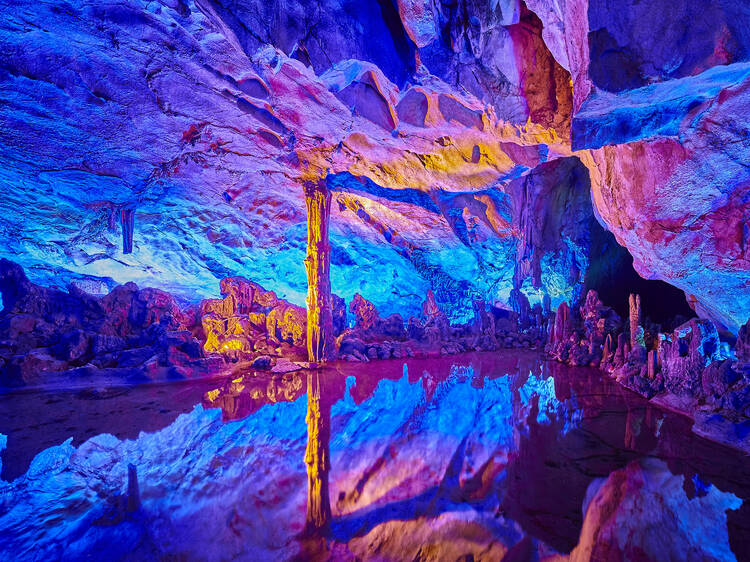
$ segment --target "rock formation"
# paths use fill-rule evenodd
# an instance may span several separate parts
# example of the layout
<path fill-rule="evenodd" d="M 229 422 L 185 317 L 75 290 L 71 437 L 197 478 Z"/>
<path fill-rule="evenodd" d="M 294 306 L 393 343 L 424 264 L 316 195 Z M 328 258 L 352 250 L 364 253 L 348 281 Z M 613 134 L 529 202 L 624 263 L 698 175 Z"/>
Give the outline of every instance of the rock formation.
<path fill-rule="evenodd" d="M 249 359 L 265 355 L 284 355 L 295 358 L 306 357 L 307 314 L 306 310 L 277 297 L 273 291 L 267 291 L 256 283 L 240 277 L 224 278 L 219 285 L 224 299 L 205 299 L 200 306 L 200 320 L 205 341 L 204 350 L 208 353 L 218 353 L 234 360 Z M 342 309 L 343 303 L 336 299 L 336 306 Z M 333 297 L 329 297 L 331 307 L 334 302 Z"/>
<path fill-rule="evenodd" d="M 0 119 L 9 134 L 0 140 L 5 167 L 0 219 L 3 254 L 22 264 L 34 282 L 63 288 L 72 280 L 108 289 L 130 280 L 161 288 L 190 301 L 213 296 L 212 278 L 245 275 L 301 307 L 308 283 L 301 255 L 306 248 L 304 178 L 313 170 L 330 170 L 332 290 L 348 300 L 360 292 L 384 314 L 417 315 L 422 296 L 430 288 L 452 322 L 469 322 L 474 299 L 508 304 L 511 289 L 578 303 L 591 287 L 586 277 L 608 259 L 591 248 L 606 235 L 598 218 L 633 255 L 636 269 L 646 277 L 667 280 L 685 291 L 699 315 L 734 333 L 750 314 L 747 285 L 747 225 L 744 126 L 736 117 L 746 113 L 748 72 L 743 23 L 748 18 L 741 1 L 710 1 L 703 29 L 685 27 L 697 5 L 654 1 L 649 11 L 630 1 L 611 5 L 540 0 L 434 5 L 422 2 L 344 7 L 335 1 L 306 20 L 311 11 L 303 0 L 264 6 L 255 1 L 235 6 L 182 2 L 144 6 L 131 0 L 92 7 L 83 1 L 23 0 L 0 26 L 4 54 Z M 66 47 L 71 36 L 89 56 L 85 63 Z M 378 262 L 378 275 L 360 264 Z M 26 238 L 29 225 L 43 225 Z M 27 25 L 44 33 L 23 33 Z"/>
<path fill-rule="evenodd" d="M 29 282 L 20 266 L 4 259 L 0 263 L 0 289 L 5 307 L 0 316 L 0 372 L 4 386 L 69 382 L 73 377 L 141 382 L 167 377 L 205 376 L 226 368 L 228 362 L 257 371 L 270 370 L 281 373 L 301 368 L 307 358 L 307 312 L 243 277 L 227 277 L 219 283 L 222 299 L 205 299 L 199 305 L 182 310 L 170 294 L 154 289 L 139 289 L 132 283 L 117 287 L 105 297 L 92 296 L 72 286 L 69 293 L 41 287 Z M 548 319 L 537 306 L 533 315 L 526 309 L 526 319 L 521 324 L 517 313 L 489 307 L 482 301 L 474 302 L 475 314 L 469 323 L 451 324 L 429 290 L 419 318 L 410 317 L 406 323 L 398 313 L 382 318 L 373 304 L 357 294 L 348 306 L 355 319 L 353 328 L 347 328 L 346 301 L 335 295 L 330 295 L 332 348 L 327 358 L 356 361 L 452 354 L 468 351 L 523 347 L 542 348 Z"/>
<path fill-rule="evenodd" d="M 331 194 L 324 180 L 317 181 L 308 181 L 303 184 L 307 209 L 307 254 L 305 261 L 308 282 L 307 311 L 307 341 L 308 357 L 311 362 L 325 362 L 335 357 L 333 320 L 331 307 L 330 262 L 329 226 L 331 203 Z"/>
<path fill-rule="evenodd" d="M 133 282 L 117 287 L 103 297 L 89 295 L 72 286 L 67 292 L 37 286 L 29 281 L 20 265 L 0 258 L 0 286 L 4 307 L 0 314 L 0 385 L 7 386 L 47 384 L 54 381 L 66 384 L 76 380 L 97 380 L 110 383 L 130 383 L 162 378 L 181 378 L 209 374 L 215 367 L 215 363 L 205 358 L 199 342 L 188 329 L 188 321 L 171 295 L 156 289 L 139 289 Z"/>
<path fill-rule="evenodd" d="M 644 345 L 641 313 L 640 296 L 638 295 L 631 294 L 629 298 L 629 317 L 630 339 L 630 345 L 632 350 Z"/>
<path fill-rule="evenodd" d="M 454 497 L 492 504 L 492 530 L 515 543 L 482 549 L 442 546 L 451 558 L 544 559 L 552 553 L 504 515 L 493 488 L 504 466 L 525 461 L 511 445 L 483 457 L 457 432 L 421 444 L 441 454 L 440 479 L 424 464 L 422 496 L 402 492 L 415 484 L 394 470 L 386 487 L 377 472 L 348 465 L 345 478 L 361 478 L 330 506 L 331 430 L 354 410 L 335 415 L 325 397 L 322 363 L 385 361 L 382 369 L 401 367 L 405 358 L 529 348 L 571 367 L 595 367 L 641 396 L 693 415 L 696 433 L 726 423 L 737 440 L 750 428 L 750 8 L 749 0 L 327 0 L 15 0 L 3 3 L 0 38 L 0 387 L 108 386 L 231 374 L 203 403 L 224 408 L 229 418 L 287 401 L 288 434 L 241 449 L 217 442 L 209 463 L 184 444 L 169 448 L 182 471 L 184 458 L 199 462 L 195 474 L 164 472 L 170 483 L 224 483 L 230 455 L 254 471 L 266 461 L 253 449 L 285 440 L 301 449 L 301 410 L 295 404 L 307 385 L 307 531 L 316 536 L 337 517 L 348 541 L 320 540 L 330 558 L 358 558 L 370 547 L 386 558 L 437 559 L 431 544 L 400 550 L 382 536 L 408 535 L 432 542 Z M 729 558 L 723 541 L 684 549 L 706 522 L 723 523 L 730 500 L 715 491 L 685 503 L 678 493 L 648 525 L 638 525 L 645 510 L 667 502 L 660 487 L 676 490 L 688 483 L 658 467 L 635 463 L 615 472 L 589 497 L 580 543 L 570 558 Z M 138 531 L 142 550 L 150 548 L 144 517 L 170 518 L 139 506 L 157 495 L 146 478 L 141 499 L 135 466 L 119 462 L 135 450 L 119 442 L 117 456 L 105 452 L 113 440 L 103 436 L 86 446 L 110 477 L 96 482 L 67 441 L 39 464 L 70 476 L 77 494 L 35 528 L 55 558 L 59 513 L 82 514 L 64 554 L 74 560 L 84 529 L 121 523 Z M 486 425 L 514 445 L 542 426 L 557 379 L 524 381 L 548 390 L 539 394 L 514 384 L 489 385 L 538 422 L 516 428 L 491 411 Z M 232 548 L 242 517 L 265 517 L 267 500 L 256 494 L 249 511 L 211 519 L 211 532 L 189 527 L 178 513 L 175 522 Z M 658 422 L 641 422 L 634 408 L 625 424 L 625 445 L 658 438 Z M 128 467 L 128 492 L 111 501 L 115 508 L 91 518 L 85 503 L 107 494 L 111 481 L 121 486 Z M 653 312 L 653 283 L 670 284 L 664 308 L 688 306 L 685 318 Z M 426 380 L 412 418 L 398 420 L 401 429 L 428 416 L 435 384 Z M 289 514 L 304 512 L 297 500 L 306 476 L 298 471 L 284 482 Z M 407 506 L 392 499 L 429 506 L 422 527 L 392 518 Z M 381 513 L 393 507 L 377 537 L 361 525 L 359 508 Z M 462 510 L 463 522 L 437 539 L 460 544 L 478 510 Z M 488 411 L 480 400 L 467 404 L 455 397 L 469 420 Z M 381 464 L 402 454 L 376 443 Z M 678 544 L 661 544 L 658 532 L 668 525 Z M 402 414 L 381 409 L 375 428 Z M 200 411 L 180 423 L 214 423 Z M 237 505 L 237 489 L 227 485 L 221 496 Z M 361 394 L 375 383 L 354 376 Z M 17 489 L 43 481 L 33 472 Z M 623 489 L 633 490 L 634 502 L 621 501 Z M 99 541 L 114 536 L 94 528 Z"/>
<path fill-rule="evenodd" d="M 630 313 L 628 334 L 621 331 L 622 323 L 612 309 L 602 304 L 595 292 L 590 290 L 580 311 L 580 320 L 573 324 L 569 318 L 569 308 L 565 302 L 560 305 L 545 351 L 552 359 L 576 366 L 588 365 L 598 367 L 631 389 L 649 398 L 657 395 L 689 414 L 695 414 L 698 408 L 718 412 L 734 423 L 743 423 L 750 415 L 750 372 L 747 355 L 747 325 L 741 329 L 735 347 L 733 357 L 728 345 L 721 341 L 717 329 L 711 321 L 694 318 L 677 327 L 673 332 L 655 334 L 644 337 L 643 318 L 638 295 L 630 295 L 629 302 Z"/>

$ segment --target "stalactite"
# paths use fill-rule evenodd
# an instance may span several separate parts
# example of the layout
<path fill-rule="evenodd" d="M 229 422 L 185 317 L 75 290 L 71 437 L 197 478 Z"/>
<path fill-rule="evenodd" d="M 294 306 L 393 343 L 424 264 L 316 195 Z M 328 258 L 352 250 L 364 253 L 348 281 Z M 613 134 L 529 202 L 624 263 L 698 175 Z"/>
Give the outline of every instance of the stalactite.
<path fill-rule="evenodd" d="M 308 232 L 307 254 L 305 260 L 308 282 L 307 311 L 307 337 L 308 357 L 311 362 L 324 362 L 334 358 L 335 352 L 331 303 L 329 225 L 331 202 L 331 194 L 324 180 L 303 182 L 307 210 Z"/>
<path fill-rule="evenodd" d="M 129 463 L 128 468 L 127 504 L 127 512 L 132 513 L 138 510 L 140 506 L 140 497 L 138 480 L 137 475 L 137 469 L 135 465 Z"/>
<path fill-rule="evenodd" d="M 328 527 L 331 517 L 329 490 L 330 453 L 329 446 L 331 429 L 330 425 L 331 419 L 330 405 L 325 399 L 321 392 L 321 377 L 319 371 L 313 371 L 308 374 L 307 385 L 308 404 L 306 421 L 308 430 L 308 439 L 305 457 L 305 462 L 307 466 L 308 488 L 306 523 L 306 531 L 313 533 L 323 531 Z"/>
<path fill-rule="evenodd" d="M 128 254 L 132 253 L 133 249 L 134 219 L 134 209 L 126 207 L 121 209 L 121 222 L 123 242 L 123 254 Z"/>

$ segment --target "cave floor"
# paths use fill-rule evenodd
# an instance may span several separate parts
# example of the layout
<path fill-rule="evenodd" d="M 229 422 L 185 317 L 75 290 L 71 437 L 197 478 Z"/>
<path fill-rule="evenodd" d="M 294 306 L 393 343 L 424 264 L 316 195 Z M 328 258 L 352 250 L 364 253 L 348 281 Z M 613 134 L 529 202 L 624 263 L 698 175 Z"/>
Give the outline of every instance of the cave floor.
<path fill-rule="evenodd" d="M 727 511 L 725 534 L 738 560 L 750 553 L 750 462 L 745 455 L 692 433 L 692 420 L 651 404 L 592 369 L 572 368 L 543 360 L 537 353 L 509 351 L 425 359 L 391 360 L 364 364 L 334 363 L 319 371 L 301 371 L 274 376 L 249 372 L 222 379 L 172 382 L 106 390 L 16 392 L 0 396 L 0 433 L 7 435 L 0 485 L 24 494 L 5 494 L 0 528 L 13 529 L 12 538 L 0 539 L 0 552 L 31 553 L 35 547 L 45 554 L 74 558 L 110 549 L 144 559 L 175 555 L 189 559 L 250 558 L 257 552 L 264 559 L 317 558 L 345 559 L 378 551 L 380 559 L 397 559 L 411 548 L 418 554 L 428 542 L 436 553 L 450 555 L 471 553 L 478 559 L 505 555 L 509 549 L 524 549 L 539 558 L 570 552 L 578 543 L 584 516 L 582 508 L 593 484 L 634 461 L 649 459 L 661 462 L 668 476 L 683 477 L 681 493 L 687 502 L 713 488 L 744 501 L 739 509 Z M 303 539 L 307 490 L 305 452 L 309 439 L 321 439 L 329 452 L 331 521 L 323 539 Z M 137 466 L 142 508 L 116 525 L 101 525 L 100 519 L 112 506 L 111 496 L 125 493 L 127 463 Z M 326 424 L 327 432 L 307 432 L 311 417 Z M 19 518 L 34 509 L 34 522 Z M 23 496 L 24 509 L 10 497 Z M 312 387 L 316 400 L 307 400 Z"/>

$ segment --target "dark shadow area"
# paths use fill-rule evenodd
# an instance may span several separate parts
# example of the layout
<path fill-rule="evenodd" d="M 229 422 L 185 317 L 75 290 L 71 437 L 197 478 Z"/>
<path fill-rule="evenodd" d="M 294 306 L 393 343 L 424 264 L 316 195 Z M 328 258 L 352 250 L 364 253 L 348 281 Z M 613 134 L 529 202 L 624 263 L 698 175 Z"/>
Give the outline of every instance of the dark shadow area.
<path fill-rule="evenodd" d="M 45 392 L 14 392 L 0 395 L 0 432 L 8 437 L 6 449 L 2 451 L 2 471 L 0 478 L 9 481 L 25 473 L 35 456 L 44 449 L 59 445 L 69 438 L 73 438 L 72 445 L 77 446 L 100 433 L 109 433 L 120 439 L 136 439 L 141 431 L 156 432 L 172 424 L 180 414 L 189 412 L 199 403 L 204 393 L 216 387 L 218 383 L 214 380 L 182 381 L 100 390 Z"/>
<path fill-rule="evenodd" d="M 414 46 L 401 24 L 397 9 L 390 0 L 380 0 L 376 2 L 344 1 L 337 5 L 330 3 L 323 5 L 313 0 L 265 1 L 211 0 L 211 4 L 225 24 L 234 32 L 246 53 L 251 56 L 260 46 L 270 43 L 311 65 L 317 74 L 321 74 L 342 60 L 357 59 L 371 62 L 377 65 L 389 79 L 400 86 L 415 72 Z"/>
<path fill-rule="evenodd" d="M 677 2 L 666 0 L 623 0 L 615 3 L 610 0 L 591 0 L 588 4 L 590 66 L 589 71 L 594 84 L 603 90 L 615 92 L 636 88 L 655 82 L 695 75 L 716 64 L 727 64 L 747 60 L 750 49 L 750 5 L 744 0 L 684 0 Z"/>
<path fill-rule="evenodd" d="M 663 281 L 643 279 L 633 267 L 633 258 L 625 248 L 619 245 L 612 234 L 600 227 L 599 232 L 591 236 L 591 263 L 585 277 L 586 287 L 597 291 L 602 302 L 613 308 L 621 318 L 628 318 L 628 298 L 631 293 L 640 294 L 644 317 L 648 318 L 653 322 L 661 325 L 663 330 L 670 330 L 686 320 L 696 316 L 688 304 L 683 291 Z"/>
<path fill-rule="evenodd" d="M 604 478 L 634 460 L 650 457 L 665 461 L 671 474 L 683 476 L 688 497 L 692 497 L 688 485 L 696 478 L 724 492 L 730 492 L 745 500 L 740 509 L 726 511 L 730 545 L 738 560 L 750 560 L 750 510 L 747 506 L 750 495 L 750 467 L 742 454 L 694 434 L 691 420 L 684 416 L 660 409 L 634 393 L 603 377 L 597 369 L 575 368 L 551 362 L 546 364 L 555 380 L 555 395 L 558 400 L 574 400 L 582 415 L 581 425 L 565 433 L 562 420 L 552 420 L 551 425 L 536 422 L 536 404 L 527 420 L 529 431 L 521 440 L 518 452 L 507 465 L 507 490 L 502 506 L 504 512 L 523 527 L 525 531 L 561 552 L 569 552 L 576 546 L 583 521 L 582 507 L 588 487 L 595 478 Z"/>

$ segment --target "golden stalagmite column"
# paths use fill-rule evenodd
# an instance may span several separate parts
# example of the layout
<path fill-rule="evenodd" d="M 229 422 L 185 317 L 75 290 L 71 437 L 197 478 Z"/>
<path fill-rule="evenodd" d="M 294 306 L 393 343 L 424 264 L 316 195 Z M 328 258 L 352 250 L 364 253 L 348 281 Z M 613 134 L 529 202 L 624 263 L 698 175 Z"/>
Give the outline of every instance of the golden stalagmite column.
<path fill-rule="evenodd" d="M 308 357 L 310 362 L 325 362 L 335 357 L 331 303 L 329 223 L 331 204 L 331 195 L 324 178 L 316 181 L 303 181 L 307 211 L 308 242 L 305 263 L 308 281 L 307 310 L 307 337 Z"/>
<path fill-rule="evenodd" d="M 331 519 L 331 512 L 329 494 L 330 451 L 331 411 L 330 402 L 321 393 L 321 376 L 319 371 L 312 371 L 308 373 L 307 386 L 308 405 L 306 420 L 308 431 L 308 439 L 305 460 L 307 467 L 308 487 L 306 523 L 306 532 L 313 534 L 327 530 Z"/>

